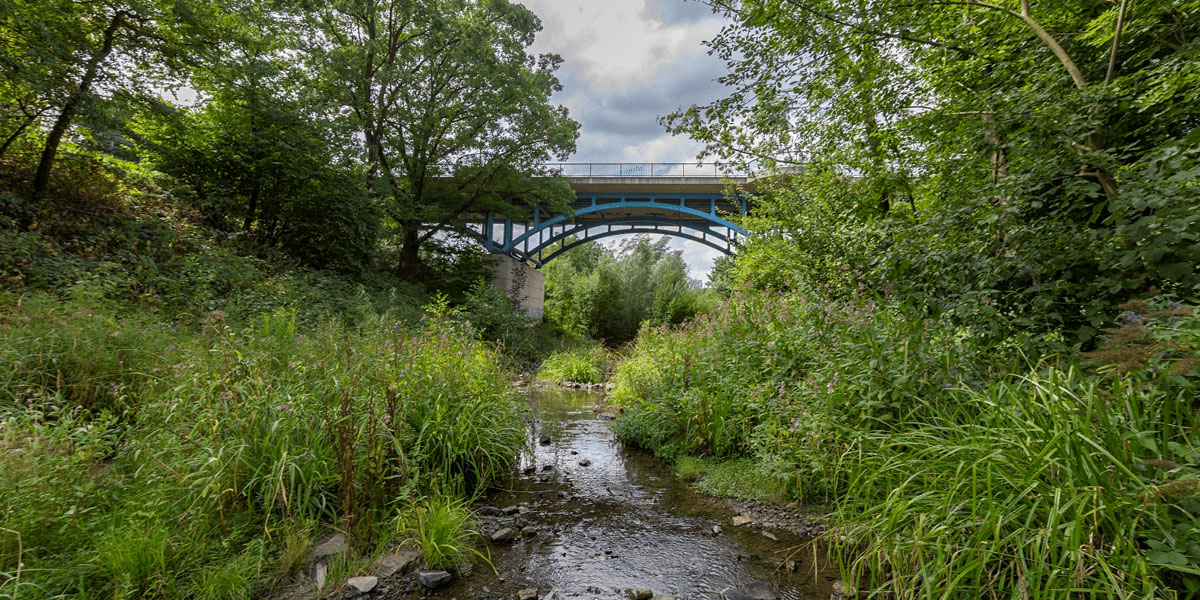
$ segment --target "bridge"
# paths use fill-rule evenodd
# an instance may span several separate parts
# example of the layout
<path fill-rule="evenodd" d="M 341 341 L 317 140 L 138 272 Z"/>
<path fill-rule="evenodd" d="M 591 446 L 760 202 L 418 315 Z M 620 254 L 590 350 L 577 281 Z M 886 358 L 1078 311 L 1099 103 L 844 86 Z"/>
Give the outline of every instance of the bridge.
<path fill-rule="evenodd" d="M 576 196 L 569 213 L 553 214 L 536 205 L 528 219 L 515 220 L 488 213 L 464 214 L 463 221 L 466 231 L 496 258 L 496 284 L 509 292 L 532 316 L 541 317 L 544 276 L 536 269 L 576 246 L 612 236 L 641 233 L 667 235 L 699 243 L 729 255 L 747 233 L 730 218 L 748 213 L 751 200 L 745 196 L 728 196 L 726 192 L 730 185 L 751 194 L 755 188 L 753 180 L 744 174 L 727 171 L 720 165 L 709 163 L 567 163 L 547 166 L 567 179 Z"/>

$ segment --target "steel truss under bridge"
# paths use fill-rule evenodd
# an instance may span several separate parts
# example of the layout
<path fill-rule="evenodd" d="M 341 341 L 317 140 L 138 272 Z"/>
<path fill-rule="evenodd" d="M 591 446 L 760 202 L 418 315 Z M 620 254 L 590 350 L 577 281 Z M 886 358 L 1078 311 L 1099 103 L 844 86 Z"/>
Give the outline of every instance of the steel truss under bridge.
<path fill-rule="evenodd" d="M 751 203 L 746 196 L 729 197 L 724 193 L 728 184 L 737 184 L 751 192 L 754 185 L 745 178 L 719 174 L 716 169 L 697 168 L 682 176 L 677 166 L 642 163 L 643 169 L 633 169 L 626 163 L 615 169 L 607 169 L 607 165 L 561 165 L 576 195 L 571 214 L 550 214 L 541 207 L 535 207 L 531 219 L 515 220 L 488 213 L 463 215 L 465 229 L 491 253 L 505 254 L 525 263 L 541 266 L 575 246 L 612 236 L 643 233 L 668 235 L 700 243 L 729 255 L 746 235 L 745 230 L 730 220 L 730 216 L 747 214 Z M 662 175 L 629 175 L 635 173 L 666 173 Z M 581 171 L 592 173 L 588 175 L 573 175 Z M 612 175 L 594 175 L 611 171 Z"/>

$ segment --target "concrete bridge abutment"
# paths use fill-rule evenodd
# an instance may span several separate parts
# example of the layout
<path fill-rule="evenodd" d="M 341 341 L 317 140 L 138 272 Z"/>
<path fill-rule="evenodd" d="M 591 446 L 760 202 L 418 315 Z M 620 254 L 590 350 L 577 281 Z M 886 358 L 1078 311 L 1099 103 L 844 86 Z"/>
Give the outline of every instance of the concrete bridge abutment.
<path fill-rule="evenodd" d="M 514 301 L 518 307 L 540 323 L 544 317 L 544 273 L 533 267 L 505 254 L 491 254 L 487 257 L 492 269 L 492 283 L 506 293 L 504 294 Z"/>

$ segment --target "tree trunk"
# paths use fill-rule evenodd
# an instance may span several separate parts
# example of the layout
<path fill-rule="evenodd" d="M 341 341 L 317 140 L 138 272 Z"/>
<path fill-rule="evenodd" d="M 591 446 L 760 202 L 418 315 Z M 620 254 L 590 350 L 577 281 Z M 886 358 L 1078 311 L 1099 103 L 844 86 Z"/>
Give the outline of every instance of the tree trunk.
<path fill-rule="evenodd" d="M 24 131 L 40 117 L 43 111 L 38 112 L 27 116 L 26 120 L 10 135 L 0 147 L 0 158 L 2 158 Z"/>
<path fill-rule="evenodd" d="M 260 182 L 256 177 L 249 200 L 249 203 L 243 225 L 244 232 L 250 232 L 251 226 L 256 214 L 258 201 L 260 193 Z"/>
<path fill-rule="evenodd" d="M 419 256 L 418 251 L 420 243 L 419 234 L 419 227 L 415 225 L 403 225 L 404 232 L 398 264 L 397 273 L 403 277 L 410 277 L 415 274 L 419 265 Z"/>
<path fill-rule="evenodd" d="M 49 184 L 50 176 L 59 145 L 80 105 L 89 93 L 102 64 L 112 51 L 116 33 L 123 23 L 126 16 L 126 11 L 117 11 L 103 33 L 103 42 L 100 51 L 89 59 L 85 73 L 78 86 L 67 99 L 46 140 L 35 177 L 31 199 L 35 203 L 43 199 Z"/>

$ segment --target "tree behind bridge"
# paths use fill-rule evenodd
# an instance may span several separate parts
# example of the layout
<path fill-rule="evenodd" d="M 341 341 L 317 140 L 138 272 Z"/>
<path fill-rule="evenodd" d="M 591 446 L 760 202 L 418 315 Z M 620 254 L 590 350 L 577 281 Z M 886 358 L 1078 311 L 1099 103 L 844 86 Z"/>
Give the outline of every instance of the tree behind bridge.
<path fill-rule="evenodd" d="M 369 188 L 383 206 L 398 253 L 397 270 L 411 275 L 418 265 L 420 247 L 440 232 L 454 229 L 461 213 L 483 209 L 518 217 L 536 202 L 551 210 L 563 210 L 573 194 L 562 179 L 535 177 L 544 174 L 538 165 L 553 159 L 563 160 L 574 150 L 578 127 L 564 108 L 551 105 L 548 97 L 561 87 L 554 73 L 562 60 L 554 54 L 531 56 L 526 52 L 541 24 L 535 15 L 524 7 L 501 0 L 470 2 L 463 0 L 337 0 L 306 6 L 306 19 L 314 34 L 304 51 L 317 74 L 318 91 L 329 103 L 328 109 L 358 143 L 366 165 Z"/>

